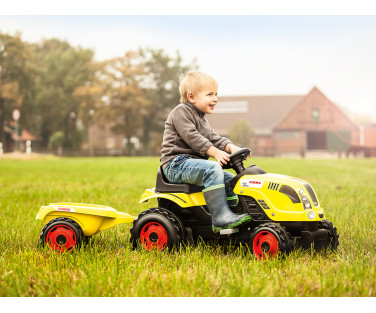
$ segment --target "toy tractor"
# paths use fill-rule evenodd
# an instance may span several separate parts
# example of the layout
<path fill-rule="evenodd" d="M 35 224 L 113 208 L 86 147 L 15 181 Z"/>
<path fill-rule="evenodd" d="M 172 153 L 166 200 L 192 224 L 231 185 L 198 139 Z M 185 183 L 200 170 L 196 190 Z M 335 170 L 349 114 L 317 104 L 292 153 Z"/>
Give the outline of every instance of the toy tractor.
<path fill-rule="evenodd" d="M 53 203 L 41 207 L 36 218 L 45 222 L 40 237 L 41 245 L 47 245 L 51 250 L 61 253 L 69 252 L 78 247 L 90 237 L 106 229 L 122 223 L 133 223 L 131 230 L 131 242 L 134 248 L 140 244 L 146 250 L 165 250 L 184 242 L 196 242 L 198 238 L 223 242 L 243 243 L 250 245 L 256 258 L 260 259 L 274 256 L 278 253 L 289 252 L 297 245 L 307 249 L 314 248 L 335 250 L 339 244 L 337 230 L 325 217 L 314 190 L 306 181 L 283 175 L 267 173 L 255 165 L 244 168 L 243 162 L 250 153 L 250 149 L 242 149 L 230 155 L 230 160 L 223 168 L 233 168 L 237 174 L 230 183 L 239 200 L 236 206 L 230 207 L 237 214 L 248 213 L 252 218 L 251 222 L 241 225 L 237 228 L 220 230 L 220 233 L 213 233 L 211 225 L 211 217 L 202 192 L 204 187 L 187 184 L 171 184 L 166 179 L 161 168 L 158 169 L 156 187 L 152 189 L 146 189 L 141 197 L 140 204 L 156 197 L 159 207 L 149 209 L 140 213 L 137 218 L 126 213 L 120 212 L 111 207 L 93 204 L 73 203 Z"/>
<path fill-rule="evenodd" d="M 140 244 L 144 249 L 149 250 L 155 249 L 162 250 L 178 245 L 182 242 L 195 242 L 199 238 L 206 240 L 231 241 L 250 245 L 256 258 L 260 259 L 274 256 L 278 253 L 289 252 L 297 245 L 305 249 L 328 249 L 335 250 L 339 244 L 337 229 L 327 220 L 315 192 L 309 183 L 303 180 L 284 175 L 268 173 L 254 164 L 244 169 L 243 162 L 250 153 L 250 149 L 242 149 L 230 155 L 230 160 L 223 168 L 233 168 L 237 174 L 230 182 L 231 186 L 238 197 L 238 202 L 236 206 L 230 207 L 233 212 L 238 214 L 247 213 L 252 217 L 251 222 L 242 225 L 234 229 L 225 229 L 217 233 L 213 233 L 210 213 L 206 206 L 202 191 L 205 187 L 188 184 L 171 184 L 165 178 L 161 167 L 158 169 L 156 187 L 152 189 L 146 189 L 141 197 L 140 204 L 156 198 L 159 206 L 141 212 L 133 222 L 131 230 L 131 242 L 135 248 Z"/>

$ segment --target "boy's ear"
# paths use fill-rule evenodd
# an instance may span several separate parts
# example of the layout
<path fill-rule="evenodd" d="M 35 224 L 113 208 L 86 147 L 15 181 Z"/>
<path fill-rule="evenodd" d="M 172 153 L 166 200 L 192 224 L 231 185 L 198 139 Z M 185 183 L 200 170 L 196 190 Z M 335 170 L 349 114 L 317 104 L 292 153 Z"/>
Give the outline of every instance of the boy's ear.
<path fill-rule="evenodd" d="M 193 105 L 195 101 L 193 94 L 192 93 L 188 93 L 187 96 L 188 101 L 192 103 Z"/>

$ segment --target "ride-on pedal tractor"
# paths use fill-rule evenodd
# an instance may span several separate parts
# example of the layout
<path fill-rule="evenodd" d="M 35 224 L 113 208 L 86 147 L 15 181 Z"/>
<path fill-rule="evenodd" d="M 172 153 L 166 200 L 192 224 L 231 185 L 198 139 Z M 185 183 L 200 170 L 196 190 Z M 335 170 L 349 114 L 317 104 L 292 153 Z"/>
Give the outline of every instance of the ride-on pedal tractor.
<path fill-rule="evenodd" d="M 290 252 L 294 246 L 300 246 L 304 249 L 316 249 L 329 248 L 334 251 L 339 244 L 337 230 L 325 217 L 324 211 L 320 204 L 316 194 L 310 184 L 303 180 L 284 175 L 268 173 L 254 164 L 244 169 L 243 162 L 250 153 L 250 149 L 242 149 L 230 155 L 230 161 L 222 167 L 226 169 L 233 168 L 237 174 L 230 182 L 231 186 L 239 199 L 236 206 L 230 207 L 233 212 L 238 214 L 247 213 L 252 217 L 251 222 L 241 225 L 235 229 L 225 229 L 217 233 L 213 233 L 210 213 L 206 206 L 202 191 L 205 187 L 188 184 L 171 184 L 165 178 L 161 167 L 158 169 L 156 187 L 152 189 L 146 189 L 141 198 L 140 203 L 156 198 L 159 206 L 141 212 L 133 222 L 131 230 L 131 242 L 135 248 L 139 244 L 147 250 L 155 249 L 162 250 L 173 247 L 184 241 L 194 242 L 200 237 L 205 240 L 216 239 L 220 241 L 242 242 L 251 245 L 254 255 L 259 259 L 267 257 L 272 257 L 279 252 Z"/>
<path fill-rule="evenodd" d="M 305 181 L 284 175 L 267 173 L 255 165 L 244 168 L 243 162 L 250 153 L 250 149 L 243 149 L 230 155 L 230 160 L 223 168 L 233 168 L 237 174 L 230 183 L 239 200 L 236 206 L 230 207 L 237 214 L 248 213 L 252 218 L 251 222 L 234 229 L 225 229 L 216 234 L 212 230 L 211 218 L 202 193 L 203 187 L 187 184 L 170 184 L 166 179 L 161 168 L 158 169 L 156 187 L 152 189 L 146 189 L 141 197 L 140 204 L 156 197 L 159 207 L 149 209 L 139 214 L 137 218 L 125 213 L 117 211 L 111 207 L 93 204 L 71 203 L 52 203 L 47 206 L 42 206 L 36 218 L 45 222 L 40 236 L 41 244 L 46 245 L 54 251 L 61 253 L 69 252 L 80 246 L 83 241 L 105 229 L 119 224 L 134 222 L 131 231 L 131 242 L 135 248 L 139 243 L 147 250 L 164 250 L 184 242 L 194 242 L 199 238 L 206 240 L 214 239 L 220 241 L 242 242 L 251 246 L 253 252 L 258 259 L 275 256 L 279 252 L 288 252 L 296 245 L 308 250 L 312 245 L 315 249 L 328 248 L 335 250 L 339 244 L 337 230 L 331 222 L 327 221 L 313 188 Z"/>

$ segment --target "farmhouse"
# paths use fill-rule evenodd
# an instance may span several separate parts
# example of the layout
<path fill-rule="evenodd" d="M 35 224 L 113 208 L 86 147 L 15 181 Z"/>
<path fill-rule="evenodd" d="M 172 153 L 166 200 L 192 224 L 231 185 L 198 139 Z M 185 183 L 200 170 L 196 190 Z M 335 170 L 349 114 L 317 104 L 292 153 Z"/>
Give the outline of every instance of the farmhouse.
<path fill-rule="evenodd" d="M 330 152 L 347 152 L 350 146 L 359 146 L 362 142 L 361 136 L 364 135 L 359 126 L 354 122 L 335 104 L 328 99 L 318 88 L 314 87 L 307 95 L 259 96 L 221 96 L 213 114 L 207 115 L 210 125 L 217 133 L 226 136 L 231 128 L 240 121 L 247 121 L 256 133 L 252 148 L 254 154 L 270 156 L 298 153 L 303 155 L 307 152 L 313 151 Z"/>

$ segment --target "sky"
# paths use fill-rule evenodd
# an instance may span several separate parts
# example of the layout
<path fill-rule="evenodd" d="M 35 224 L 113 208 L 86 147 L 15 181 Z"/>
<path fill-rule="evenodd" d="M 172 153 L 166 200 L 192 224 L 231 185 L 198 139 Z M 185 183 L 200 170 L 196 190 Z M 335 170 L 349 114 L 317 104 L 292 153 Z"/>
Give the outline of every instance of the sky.
<path fill-rule="evenodd" d="M 181 15 L 180 11 L 167 12 L 169 15 L 136 14 L 129 15 L 124 9 L 108 15 L 84 15 L 73 11 L 72 14 L 58 15 L 60 10 L 43 11 L 41 16 L 37 9 L 26 15 L 18 15 L 16 10 L 11 10 L 9 15 L 0 14 L 0 31 L 13 35 L 18 30 L 23 40 L 31 42 L 39 42 L 44 38 L 57 38 L 66 40 L 72 45 L 95 50 L 95 60 L 103 60 L 123 55 L 127 51 L 145 47 L 164 50 L 173 57 L 178 50 L 182 56 L 184 64 L 189 64 L 196 58 L 199 69 L 212 75 L 219 83 L 219 95 L 305 95 L 315 86 L 319 89 L 333 102 L 355 113 L 371 116 L 376 122 L 376 15 L 295 15 L 278 14 L 262 15 L 228 15 L 224 10 L 217 14 L 211 14 L 210 8 L 203 11 L 208 14 Z"/>

